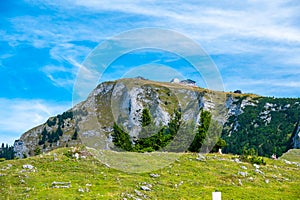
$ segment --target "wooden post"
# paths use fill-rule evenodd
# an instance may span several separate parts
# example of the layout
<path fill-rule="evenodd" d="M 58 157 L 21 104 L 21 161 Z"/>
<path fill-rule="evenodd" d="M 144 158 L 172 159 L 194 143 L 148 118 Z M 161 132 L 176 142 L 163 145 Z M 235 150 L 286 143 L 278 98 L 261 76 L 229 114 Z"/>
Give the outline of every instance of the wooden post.
<path fill-rule="evenodd" d="M 212 192 L 212 200 L 221 200 L 221 192 L 220 192 L 216 190 L 215 192 Z"/>

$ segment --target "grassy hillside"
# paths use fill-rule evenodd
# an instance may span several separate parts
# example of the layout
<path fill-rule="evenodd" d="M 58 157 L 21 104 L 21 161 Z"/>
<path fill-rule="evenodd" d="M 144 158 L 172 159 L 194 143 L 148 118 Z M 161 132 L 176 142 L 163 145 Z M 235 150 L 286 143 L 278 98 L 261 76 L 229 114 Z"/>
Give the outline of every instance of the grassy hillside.
<path fill-rule="evenodd" d="M 290 150 L 281 156 L 280 159 L 283 159 L 294 162 L 300 162 L 300 149 L 290 149 Z"/>
<path fill-rule="evenodd" d="M 207 154 L 205 162 L 197 160 L 198 154 L 181 154 L 174 162 L 163 168 L 152 172 L 144 173 L 128 173 L 110 168 L 92 157 L 84 149 L 79 152 L 84 158 L 74 159 L 69 149 L 58 149 L 47 154 L 37 156 L 25 159 L 5 161 L 0 163 L 0 199 L 118 199 L 132 199 L 136 198 L 145 199 L 211 199 L 211 193 L 216 190 L 221 191 L 223 199 L 300 199 L 300 175 L 299 171 L 300 167 L 295 164 L 287 164 L 281 160 L 271 160 L 266 158 L 267 164 L 258 169 L 263 173 L 255 172 L 255 168 L 252 164 L 235 162 L 236 156 L 228 155 Z M 71 188 L 52 188 L 52 183 L 55 182 L 71 182 Z M 26 164 L 34 166 L 34 169 L 23 169 Z M 141 190 L 141 186 L 149 187 L 150 191 Z M 159 175 L 157 177 L 150 177 L 151 173 Z M 148 162 L 152 163 L 153 161 L 150 155 Z M 246 176 L 242 173 L 238 172 L 247 172 Z"/>

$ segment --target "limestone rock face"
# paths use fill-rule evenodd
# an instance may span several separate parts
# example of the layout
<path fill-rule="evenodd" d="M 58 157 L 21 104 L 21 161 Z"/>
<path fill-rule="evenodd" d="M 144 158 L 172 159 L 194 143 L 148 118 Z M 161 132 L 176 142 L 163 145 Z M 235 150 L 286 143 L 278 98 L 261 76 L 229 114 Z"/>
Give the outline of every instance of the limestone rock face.
<path fill-rule="evenodd" d="M 292 147 L 300 149 L 300 125 L 298 125 L 295 135 L 293 139 L 293 142 L 294 146 Z"/>

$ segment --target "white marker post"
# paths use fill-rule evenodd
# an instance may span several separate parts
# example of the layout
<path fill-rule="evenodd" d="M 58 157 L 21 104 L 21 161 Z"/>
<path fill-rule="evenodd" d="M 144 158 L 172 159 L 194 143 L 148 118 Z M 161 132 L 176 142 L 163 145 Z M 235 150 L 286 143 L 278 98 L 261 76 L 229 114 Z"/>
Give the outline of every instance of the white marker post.
<path fill-rule="evenodd" d="M 221 192 L 220 192 L 216 190 L 215 192 L 212 192 L 212 200 L 221 200 Z"/>

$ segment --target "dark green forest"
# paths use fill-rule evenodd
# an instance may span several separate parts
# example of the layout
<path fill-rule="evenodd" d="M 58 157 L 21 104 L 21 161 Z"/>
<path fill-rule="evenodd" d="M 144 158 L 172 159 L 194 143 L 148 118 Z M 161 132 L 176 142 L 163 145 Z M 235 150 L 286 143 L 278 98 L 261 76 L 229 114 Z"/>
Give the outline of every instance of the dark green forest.
<path fill-rule="evenodd" d="M 14 159 L 14 150 L 13 146 L 9 146 L 7 143 L 6 146 L 3 142 L 0 148 L 0 161 L 7 160 Z"/>
<path fill-rule="evenodd" d="M 243 113 L 237 116 L 231 116 L 224 125 L 222 134 L 222 138 L 226 141 L 227 145 L 224 149 L 224 152 L 236 154 L 242 155 L 244 149 L 253 149 L 261 156 L 269 157 L 273 154 L 280 156 L 285 152 L 292 147 L 291 144 L 292 140 L 291 140 L 298 122 L 300 114 L 299 103 L 299 99 L 283 98 L 260 97 L 255 99 L 259 103 L 255 106 L 248 105 L 243 109 Z M 266 112 L 271 117 L 269 122 L 266 121 L 260 113 Z M 273 104 L 274 108 L 265 107 L 266 103 Z M 234 130 L 234 125 L 237 128 Z"/>

